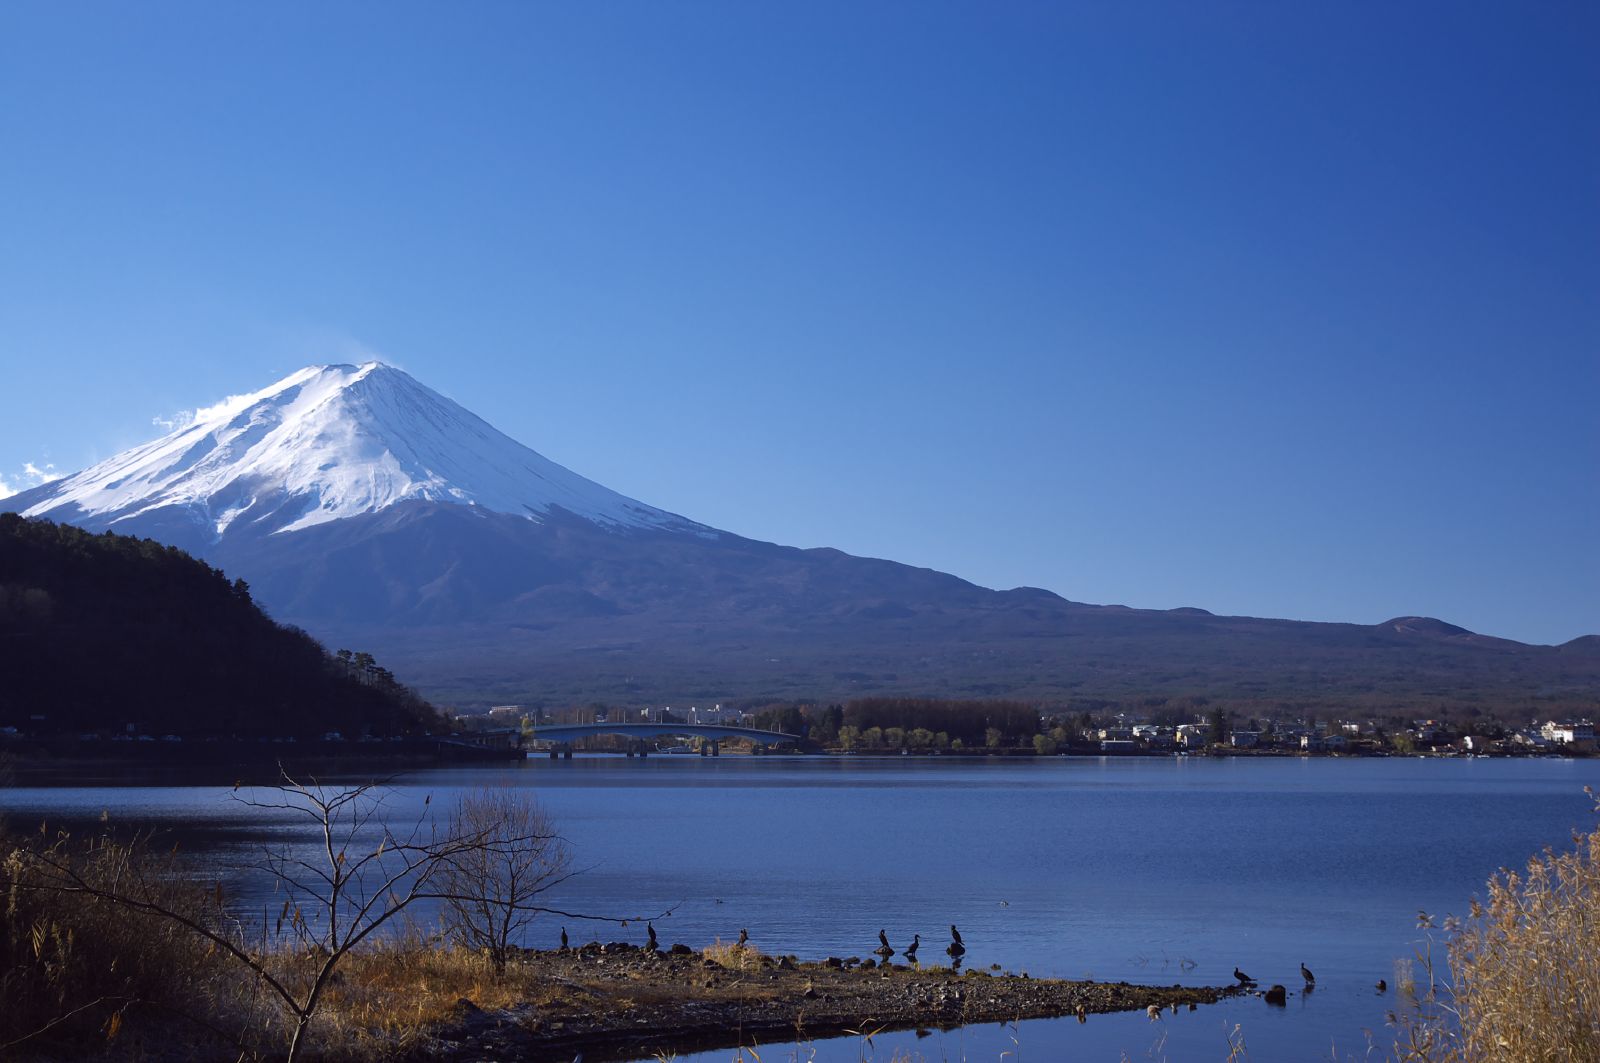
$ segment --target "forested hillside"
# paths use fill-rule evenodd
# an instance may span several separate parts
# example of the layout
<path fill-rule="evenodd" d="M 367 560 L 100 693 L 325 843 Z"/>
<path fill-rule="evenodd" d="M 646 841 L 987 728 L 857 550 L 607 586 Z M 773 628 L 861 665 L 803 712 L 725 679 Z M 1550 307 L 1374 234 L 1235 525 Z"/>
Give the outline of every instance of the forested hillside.
<path fill-rule="evenodd" d="M 420 731 L 434 723 L 434 709 L 364 654 L 335 658 L 305 632 L 277 624 L 255 604 L 247 585 L 176 549 L 154 541 L 0 514 L 0 724 L 35 733 L 125 730 L 130 723 L 150 732 L 252 736 L 320 735 L 328 731 L 385 736 Z"/>

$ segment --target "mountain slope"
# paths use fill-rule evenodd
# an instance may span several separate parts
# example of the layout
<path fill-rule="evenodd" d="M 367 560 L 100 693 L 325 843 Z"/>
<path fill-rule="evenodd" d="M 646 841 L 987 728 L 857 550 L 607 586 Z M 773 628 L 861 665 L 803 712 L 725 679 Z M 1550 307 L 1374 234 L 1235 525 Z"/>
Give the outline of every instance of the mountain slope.
<path fill-rule="evenodd" d="M 0 503 L 29 515 L 145 535 L 180 545 L 245 578 L 275 615 L 331 640 L 373 650 L 429 693 L 463 701 L 632 700 L 906 693 L 1088 699 L 1200 694 L 1254 703 L 1293 699 L 1378 709 L 1591 701 L 1600 690 L 1600 640 L 1575 640 L 1558 649 L 1481 636 L 1430 617 L 1401 617 L 1370 626 L 1214 616 L 1196 607 L 1167 612 L 1078 604 L 1037 588 L 991 591 L 950 575 L 826 549 L 800 550 L 722 532 L 622 496 L 554 464 L 397 370 L 375 364 L 305 369 L 266 389 L 199 412 L 194 424 L 77 474 Z"/>
<path fill-rule="evenodd" d="M 359 366 L 335 365 L 305 368 L 262 390 L 198 411 L 193 423 L 76 474 L 31 490 L 10 503 L 24 515 L 63 519 L 92 529 L 156 531 L 165 540 L 203 547 L 230 537 L 292 532 L 413 501 L 445 502 L 541 519 L 556 508 L 607 526 L 710 532 L 692 522 L 619 495 L 542 457 L 397 369 L 375 362 Z"/>
<path fill-rule="evenodd" d="M 444 504 L 410 503 L 261 543 L 242 543 L 230 568 L 249 563 L 261 592 L 284 613 L 342 643 L 377 647 L 431 694 L 458 701 L 563 702 L 603 699 L 634 702 L 915 693 L 957 697 L 1016 696 L 1047 700 L 1203 695 L 1251 703 L 1285 700 L 1424 714 L 1465 707 L 1506 709 L 1592 697 L 1600 687 L 1600 646 L 1537 647 L 1483 636 L 1421 617 L 1374 625 L 1330 624 L 1082 605 L 1038 589 L 988 590 L 946 574 L 825 549 L 803 550 L 723 534 L 714 539 L 657 532 L 615 533 L 564 514 L 538 523 Z"/>

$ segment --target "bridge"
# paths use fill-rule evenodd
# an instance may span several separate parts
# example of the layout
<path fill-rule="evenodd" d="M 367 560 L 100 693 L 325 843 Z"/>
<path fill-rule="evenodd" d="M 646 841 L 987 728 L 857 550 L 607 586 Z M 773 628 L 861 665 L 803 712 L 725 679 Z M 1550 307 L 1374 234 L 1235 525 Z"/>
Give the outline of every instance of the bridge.
<path fill-rule="evenodd" d="M 745 727 L 711 724 L 663 723 L 596 723 L 553 724 L 534 727 L 525 740 L 554 743 L 551 757 L 571 757 L 571 741 L 579 738 L 598 735 L 619 735 L 637 740 L 629 744 L 628 755 L 646 756 L 650 750 L 646 739 L 668 736 L 698 737 L 705 740 L 701 749 L 701 755 L 718 756 L 720 752 L 720 740 L 743 739 L 752 741 L 758 754 L 770 746 L 798 743 L 799 736 L 781 732 Z"/>

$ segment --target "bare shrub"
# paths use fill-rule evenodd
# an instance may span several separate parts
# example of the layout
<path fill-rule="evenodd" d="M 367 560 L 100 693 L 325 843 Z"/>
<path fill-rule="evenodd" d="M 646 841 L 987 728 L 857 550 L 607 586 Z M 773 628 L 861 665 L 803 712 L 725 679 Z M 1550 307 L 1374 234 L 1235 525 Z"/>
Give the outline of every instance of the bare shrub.
<path fill-rule="evenodd" d="M 338 1003 L 323 1047 L 371 1059 L 384 1039 L 413 1037 L 440 1013 L 435 986 L 479 987 L 486 975 L 502 976 L 511 938 L 540 911 L 619 924 L 646 916 L 599 916 L 540 907 L 535 898 L 568 875 L 568 852 L 537 805 L 515 794 L 480 794 L 462 801 L 441 829 L 427 799 L 415 820 L 387 824 L 379 814 L 389 792 L 381 783 L 335 789 L 285 776 L 279 785 L 235 793 L 233 798 L 253 808 L 273 810 L 311 825 L 318 840 L 310 853 L 289 844 L 265 847 L 246 868 L 272 876 L 285 896 L 280 909 L 249 934 L 226 913 L 220 886 L 209 893 L 186 884 L 176 860 L 154 861 L 138 850 L 105 842 L 78 854 L 63 842 L 15 847 L 0 867 L 0 887 L 8 901 L 1 944 L 7 964 L 0 1014 L 35 1015 L 44 1026 L 18 1029 L 26 1040 L 110 1007 L 170 1000 L 173 1008 L 213 996 L 234 996 L 233 1028 L 253 1027 L 260 1036 L 283 1036 L 289 1063 L 308 1055 L 312 1023 L 330 999 Z M 443 949 L 405 939 L 403 917 L 425 900 L 468 916 L 451 922 L 465 949 Z M 139 971 L 129 985 L 89 973 L 97 964 L 109 971 Z M 415 1015 L 400 1017 L 396 1010 L 404 998 L 418 1003 Z M 83 946 L 90 936 L 97 960 L 85 963 Z M 13 998 L 32 1002 L 31 1011 L 10 1007 Z M 370 984 L 355 985 L 348 973 L 357 972 Z M 252 1054 L 241 1038 L 239 1055 Z"/>
<path fill-rule="evenodd" d="M 438 891 L 444 898 L 446 931 L 457 944 L 486 953 L 497 974 L 504 974 L 508 959 L 528 924 L 545 909 L 535 903 L 537 897 L 570 877 L 571 855 L 568 845 L 558 835 L 546 813 L 525 790 L 487 789 L 462 796 L 451 814 L 449 835 L 476 838 L 479 844 L 452 852 L 441 859 L 436 878 Z"/>

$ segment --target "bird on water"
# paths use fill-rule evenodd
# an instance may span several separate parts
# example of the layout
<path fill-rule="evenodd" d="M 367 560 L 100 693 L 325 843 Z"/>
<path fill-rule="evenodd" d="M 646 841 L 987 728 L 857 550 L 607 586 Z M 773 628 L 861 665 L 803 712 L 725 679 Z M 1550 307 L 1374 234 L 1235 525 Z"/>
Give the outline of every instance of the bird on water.
<path fill-rule="evenodd" d="M 1300 966 L 1300 970 L 1306 985 L 1310 987 L 1315 985 L 1315 978 L 1312 972 L 1302 963 Z"/>
<path fill-rule="evenodd" d="M 894 950 L 889 944 L 884 930 L 880 929 L 878 937 L 881 945 L 873 951 L 885 962 L 894 955 Z"/>
<path fill-rule="evenodd" d="M 955 925 L 951 925 L 951 929 L 952 941 L 946 950 L 947 954 L 954 959 L 958 959 L 963 956 L 966 950 L 958 930 Z"/>
<path fill-rule="evenodd" d="M 1378 993 L 1384 993 L 1387 989 L 1387 984 L 1385 979 L 1380 979 L 1376 984 L 1375 988 Z"/>
<path fill-rule="evenodd" d="M 1253 984 L 1255 980 L 1243 972 L 1236 966 L 1233 973 L 1237 981 L 1242 985 L 1249 985 Z"/>

